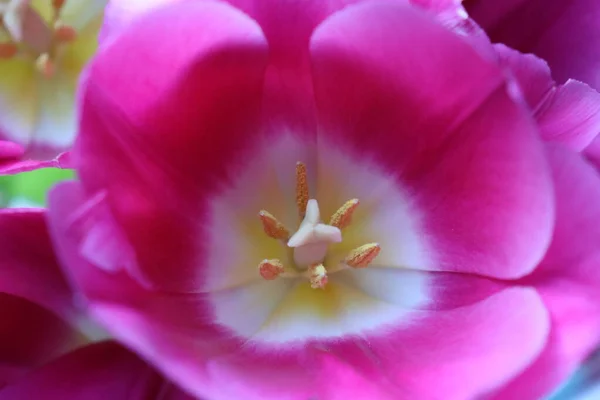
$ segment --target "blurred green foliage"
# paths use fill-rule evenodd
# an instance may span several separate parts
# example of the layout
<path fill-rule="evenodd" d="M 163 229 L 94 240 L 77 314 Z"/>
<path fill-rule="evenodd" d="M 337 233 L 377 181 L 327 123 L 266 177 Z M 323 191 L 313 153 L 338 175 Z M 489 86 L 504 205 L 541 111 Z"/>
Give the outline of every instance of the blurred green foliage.
<path fill-rule="evenodd" d="M 7 176 L 0 176 L 0 207 L 18 207 L 26 205 L 31 206 L 45 206 L 48 191 L 57 183 L 66 180 L 73 179 L 75 175 L 73 170 L 50 168 L 46 168 L 38 170 Z"/>

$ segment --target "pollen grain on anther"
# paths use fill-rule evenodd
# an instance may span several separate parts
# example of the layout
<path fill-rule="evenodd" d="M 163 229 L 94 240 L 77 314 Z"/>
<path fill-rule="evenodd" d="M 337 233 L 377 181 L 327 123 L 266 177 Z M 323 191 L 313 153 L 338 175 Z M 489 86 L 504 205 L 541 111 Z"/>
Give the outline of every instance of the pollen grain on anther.
<path fill-rule="evenodd" d="M 328 282 L 328 277 L 326 267 L 322 264 L 316 264 L 309 267 L 308 271 L 311 288 L 316 289 L 324 289 Z"/>
<path fill-rule="evenodd" d="M 17 55 L 18 51 L 18 48 L 16 44 L 12 42 L 2 42 L 4 43 L 0 43 L 0 60 L 3 59 L 10 59 Z"/>
<path fill-rule="evenodd" d="M 259 263 L 259 272 L 262 277 L 266 280 L 273 280 L 277 278 L 284 273 L 284 267 L 280 260 L 276 259 L 265 259 Z"/>
<path fill-rule="evenodd" d="M 287 241 L 290 236 L 289 232 L 282 223 L 277 220 L 272 214 L 265 210 L 261 210 L 259 213 L 259 217 L 262 223 L 264 232 L 270 237 L 278 240 L 282 240 Z"/>
<path fill-rule="evenodd" d="M 296 165 L 296 199 L 299 215 L 302 219 L 305 216 L 307 205 L 309 198 L 309 194 L 306 165 L 299 161 Z"/>
<path fill-rule="evenodd" d="M 354 212 L 360 203 L 358 199 L 352 199 L 345 202 L 332 216 L 330 220 L 329 225 L 339 228 L 340 230 L 345 228 L 350 225 L 352 221 L 352 217 Z"/>
<path fill-rule="evenodd" d="M 376 243 L 369 243 L 356 248 L 352 250 L 344 260 L 345 264 L 353 268 L 363 268 L 368 267 L 379 254 L 381 250 L 380 244 Z"/>

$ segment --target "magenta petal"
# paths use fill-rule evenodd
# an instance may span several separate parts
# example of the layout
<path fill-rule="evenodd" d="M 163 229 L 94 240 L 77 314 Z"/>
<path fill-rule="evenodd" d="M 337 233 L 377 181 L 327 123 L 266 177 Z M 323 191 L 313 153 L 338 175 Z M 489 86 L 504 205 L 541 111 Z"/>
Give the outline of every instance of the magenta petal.
<path fill-rule="evenodd" d="M 179 0 L 110 0 L 105 9 L 103 23 L 99 36 L 99 42 L 103 44 L 111 40 L 122 31 L 137 18 L 150 11 L 156 8 L 174 3 Z"/>
<path fill-rule="evenodd" d="M 0 387 L 13 381 L 28 371 L 75 347 L 78 343 L 78 333 L 61 318 L 41 306 L 23 298 L 0 292 L 0 318 L 2 322 L 0 326 L 0 367 Z"/>
<path fill-rule="evenodd" d="M 387 2 L 367 2 L 344 10 L 334 15 L 318 28 L 310 44 L 313 56 L 316 94 L 322 137 L 348 147 L 346 151 L 371 159 L 411 193 L 424 221 L 426 234 L 433 241 L 439 264 L 431 269 L 468 272 L 503 278 L 519 277 L 531 271 L 542 257 L 550 238 L 553 210 L 550 181 L 538 132 L 527 112 L 513 102 L 507 93 L 502 72 L 495 63 L 482 60 L 473 48 L 414 8 Z"/>
<path fill-rule="evenodd" d="M 66 281 L 58 264 L 47 229 L 45 218 L 46 214 L 44 210 L 28 209 L 24 210 L 14 209 L 2 209 L 0 213 L 0 292 L 18 296 L 38 304 L 66 318 L 72 318 L 77 314 L 73 306 L 72 290 Z"/>
<path fill-rule="evenodd" d="M 597 44 L 600 39 L 600 26 L 598 22 L 600 15 L 600 3 L 595 0 L 509 0 L 502 1 L 490 0 L 465 0 L 464 4 L 469 13 L 486 31 L 494 42 L 503 43 L 525 53 L 533 53 L 547 61 L 552 69 L 553 76 L 560 84 L 571 78 L 580 80 L 600 90 L 600 51 Z"/>
<path fill-rule="evenodd" d="M 0 160 L 22 157 L 25 151 L 22 146 L 16 143 L 8 141 L 4 141 L 0 140 Z"/>
<path fill-rule="evenodd" d="M 509 69 L 516 79 L 522 96 L 534 113 L 543 139 L 549 141 L 562 143 L 575 150 L 582 151 L 600 132 L 600 94 L 586 84 L 569 79 L 565 84 L 557 86 L 551 76 L 550 70 L 546 62 L 532 54 L 524 54 L 503 45 L 494 45 L 501 65 Z"/>
<path fill-rule="evenodd" d="M 546 341 L 549 329 L 549 319 L 544 305 L 535 290 L 523 287 L 506 289 L 480 302 L 467 306 L 445 311 L 428 311 L 418 317 L 419 323 L 412 326 L 388 330 L 382 334 L 375 334 L 365 337 L 364 344 L 368 349 L 368 357 L 376 362 L 380 369 L 379 377 L 388 379 L 411 398 L 426 399 L 450 398 L 455 399 L 471 399 L 484 392 L 501 385 L 520 372 L 539 356 Z M 343 343 L 331 350 L 334 354 L 358 367 L 363 363 L 359 360 L 353 361 L 353 355 Z M 469 377 L 469 379 L 457 379 L 457 377 Z"/>
<path fill-rule="evenodd" d="M 226 347 L 226 339 L 219 343 L 218 331 L 211 332 L 205 319 L 210 318 L 210 312 L 204 304 L 200 295 L 192 294 L 174 294 L 147 290 L 122 269 L 101 267 L 93 265 L 82 250 L 88 231 L 84 215 L 97 203 L 86 201 L 80 185 L 76 181 L 59 184 L 49 195 L 50 211 L 49 215 L 53 236 L 58 252 L 70 278 L 75 282 L 89 306 L 89 311 L 115 336 L 150 359 L 174 379 L 200 392 L 211 385 L 204 367 L 211 355 L 222 354 Z M 110 246 L 101 251 L 111 251 Z"/>
<path fill-rule="evenodd" d="M 56 160 L 39 161 L 31 160 L 11 160 L 7 161 L 3 160 L 0 160 L 0 175 L 10 175 L 25 172 L 31 171 L 43 168 L 55 168 L 60 167 L 60 163 Z"/>
<path fill-rule="evenodd" d="M 182 392 L 171 387 L 149 366 L 135 355 L 114 342 L 103 342 L 85 347 L 64 356 L 44 366 L 13 385 L 7 387 L 0 391 L 0 400 L 34 399 L 115 400 L 138 400 L 155 399 L 176 400 L 193 399 Z"/>
<path fill-rule="evenodd" d="M 385 379 L 385 374 L 380 374 L 366 375 L 362 374 L 342 359 L 326 352 L 320 352 L 319 357 L 321 371 L 320 376 L 321 380 L 320 385 L 323 398 L 333 400 L 345 400 L 349 398 L 363 400 L 371 399 L 386 400 L 393 400 L 403 398 L 414 398 L 414 393 L 411 393 L 409 389 L 399 389 Z"/>
<path fill-rule="evenodd" d="M 523 54 L 502 44 L 497 44 L 493 46 L 497 57 L 501 66 L 508 69 L 516 80 L 519 86 L 520 93 L 533 112 L 536 111 L 553 90 L 555 86 L 555 83 L 551 76 L 550 70 L 546 62 L 532 54 Z"/>
<path fill-rule="evenodd" d="M 600 262 L 600 225 L 600 176 L 576 154 L 554 145 L 547 150 L 553 170 L 557 203 L 557 217 L 554 237 L 547 254 L 540 266 L 525 282 L 535 285 L 549 311 L 552 325 L 550 338 L 542 354 L 523 374 L 493 395 L 493 399 L 539 399 L 553 392 L 579 365 L 596 347 L 600 341 L 600 271 L 597 267 Z"/>
<path fill-rule="evenodd" d="M 564 85 L 559 86 L 543 106 L 536 116 L 544 139 L 549 141 L 562 143 L 574 150 L 580 151 L 587 147 L 596 137 L 600 132 L 600 93 L 583 83 L 569 79 Z"/>
<path fill-rule="evenodd" d="M 226 168 L 259 134 L 258 126 L 265 67 L 267 62 L 266 44 L 260 28 L 244 14 L 223 3 L 215 2 L 182 2 L 144 15 L 125 29 L 116 41 L 102 50 L 89 69 L 82 94 L 81 134 L 71 155 L 90 198 L 104 191 L 110 213 L 137 255 L 141 271 L 151 285 L 177 291 L 198 288 L 197 271 L 194 256 L 203 242 L 196 240 L 203 216 L 202 204 L 207 194 L 228 179 Z"/>

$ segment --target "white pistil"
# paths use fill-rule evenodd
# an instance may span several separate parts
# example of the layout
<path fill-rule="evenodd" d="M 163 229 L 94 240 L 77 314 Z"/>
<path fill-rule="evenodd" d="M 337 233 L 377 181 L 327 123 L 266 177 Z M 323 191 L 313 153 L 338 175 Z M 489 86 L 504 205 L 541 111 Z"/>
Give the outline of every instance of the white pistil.
<path fill-rule="evenodd" d="M 306 214 L 297 232 L 292 236 L 288 242 L 288 247 L 294 248 L 294 260 L 298 268 L 305 269 L 310 265 L 322 263 L 326 255 L 329 244 L 334 243 L 338 243 L 342 241 L 341 231 L 335 227 L 321 223 L 318 202 L 311 198 L 307 203 Z"/>

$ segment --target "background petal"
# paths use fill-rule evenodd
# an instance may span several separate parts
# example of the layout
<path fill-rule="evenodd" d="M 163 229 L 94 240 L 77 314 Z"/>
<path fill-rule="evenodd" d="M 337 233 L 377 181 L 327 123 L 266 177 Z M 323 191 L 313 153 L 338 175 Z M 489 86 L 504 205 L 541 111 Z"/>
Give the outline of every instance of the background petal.
<path fill-rule="evenodd" d="M 86 400 L 102 400 L 107 398 L 117 400 L 139 400 L 154 399 L 177 400 L 191 400 L 193 398 L 174 388 L 149 366 L 135 355 L 116 343 L 112 342 L 103 342 L 84 347 L 59 358 L 35 371 L 20 381 L 3 389 L 0 393 L 0 399 L 5 400 L 30 399 L 34 398 Z"/>
<path fill-rule="evenodd" d="M 465 0 L 464 5 L 471 16 L 486 30 L 493 42 L 503 43 L 524 53 L 533 53 L 547 61 L 551 68 L 553 76 L 560 84 L 571 78 L 580 80 L 600 90 L 600 76 L 598 72 L 600 63 L 600 48 L 596 45 L 600 39 L 600 27 L 597 22 L 600 15 L 600 3 L 594 0 L 507 0 L 503 1 L 487 0 Z"/>
<path fill-rule="evenodd" d="M 74 316 L 73 297 L 72 291 L 64 277 L 55 255 L 46 225 L 44 210 L 28 209 L 1 209 L 0 214 L 0 292 L 21 297 L 38 304 L 66 318 Z"/>

